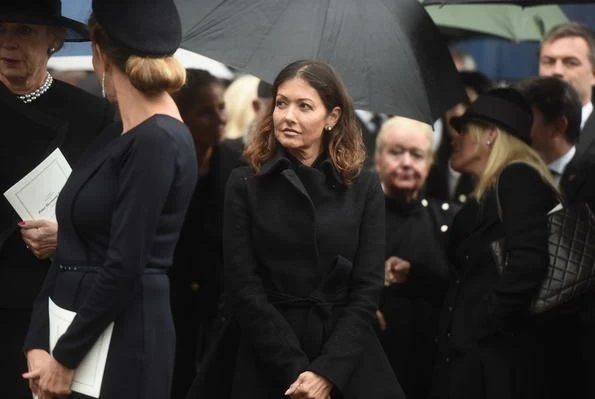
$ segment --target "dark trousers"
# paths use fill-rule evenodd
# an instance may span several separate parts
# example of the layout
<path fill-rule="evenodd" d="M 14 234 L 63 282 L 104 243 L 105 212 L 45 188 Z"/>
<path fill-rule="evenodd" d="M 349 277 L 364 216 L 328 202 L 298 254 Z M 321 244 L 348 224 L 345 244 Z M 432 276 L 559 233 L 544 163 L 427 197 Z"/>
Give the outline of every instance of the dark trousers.
<path fill-rule="evenodd" d="M 26 359 L 22 351 L 23 343 L 29 323 L 31 315 L 31 310 L 15 309 L 0 309 L 0 317 L 2 328 L 0 328 L 0 352 L 1 356 L 0 365 L 0 398 L 21 399 L 31 399 L 31 393 L 28 387 L 28 383 L 22 378 L 21 374 L 27 371 Z"/>

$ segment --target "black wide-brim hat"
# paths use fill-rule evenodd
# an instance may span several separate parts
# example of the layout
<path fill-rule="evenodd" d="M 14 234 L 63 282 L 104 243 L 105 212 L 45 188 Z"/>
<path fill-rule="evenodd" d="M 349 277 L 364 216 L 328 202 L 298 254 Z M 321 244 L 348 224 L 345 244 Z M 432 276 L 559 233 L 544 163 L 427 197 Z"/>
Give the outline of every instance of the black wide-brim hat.
<path fill-rule="evenodd" d="M 34 24 L 52 26 L 65 27 L 66 33 L 64 41 L 69 42 L 80 42 L 89 40 L 88 30 L 86 25 L 78 21 L 65 17 L 61 15 L 61 0 L 1 0 L 0 5 L 0 22 L 5 22 Z"/>
<path fill-rule="evenodd" d="M 128 49 L 133 54 L 148 57 L 163 57 L 173 55 L 181 44 L 182 34 L 181 20 L 173 0 L 92 0 L 92 14 L 112 41 Z"/>
<path fill-rule="evenodd" d="M 533 120 L 532 109 L 523 96 L 517 91 L 511 88 L 497 88 L 480 95 L 469 107 L 461 117 L 453 117 L 450 121 L 451 126 L 459 132 L 469 122 L 475 122 L 492 124 L 497 126 L 528 144 L 531 145 L 531 131 Z"/>

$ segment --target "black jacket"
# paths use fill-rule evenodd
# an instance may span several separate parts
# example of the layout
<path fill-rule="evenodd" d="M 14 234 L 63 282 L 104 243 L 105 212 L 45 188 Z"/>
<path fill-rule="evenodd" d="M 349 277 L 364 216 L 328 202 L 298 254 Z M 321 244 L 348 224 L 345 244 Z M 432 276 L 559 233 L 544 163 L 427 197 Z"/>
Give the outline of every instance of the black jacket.
<path fill-rule="evenodd" d="M 380 332 L 381 341 L 394 371 L 406 394 L 408 399 L 427 398 L 436 353 L 434 339 L 436 335 L 438 320 L 448 282 L 448 270 L 446 256 L 446 247 L 451 224 L 460 206 L 431 199 L 422 199 L 409 204 L 403 204 L 387 197 L 386 202 L 386 258 L 396 256 L 410 262 L 411 266 L 406 282 L 385 287 L 381 299 L 380 310 L 384 316 L 386 323 L 386 329 Z"/>
<path fill-rule="evenodd" d="M 283 393 L 302 371 L 310 370 L 329 379 L 335 386 L 333 398 L 400 398 L 402 393 L 373 331 L 374 317 L 383 280 L 384 234 L 384 200 L 378 179 L 374 173 L 364 171 L 351 186 L 344 186 L 328 158 L 319 159 L 313 167 L 304 167 L 280 150 L 264 164 L 258 176 L 248 167 L 233 170 L 226 195 L 224 221 L 225 291 L 240 330 L 237 350 L 234 354 L 235 368 L 225 380 L 231 383 L 231 397 L 282 398 Z M 198 386 L 190 395 L 208 392 L 215 398 L 208 388 Z M 225 350 L 233 346 L 228 342 L 220 346 Z M 221 386 L 221 380 L 205 382 Z"/>
<path fill-rule="evenodd" d="M 0 180 L 0 191 L 3 192 L 27 174 L 58 146 L 72 167 L 92 141 L 114 118 L 114 110 L 106 101 L 58 80 L 54 80 L 52 87 L 43 95 L 30 104 L 23 104 L 0 83 L 0 118 L 2 122 L 3 142 L 0 148 L 0 168 L 2 172 Z M 4 197 L 0 201 L 0 307 L 12 309 L 31 309 L 49 265 L 49 261 L 40 261 L 25 247 L 16 224 L 20 219 Z"/>
<path fill-rule="evenodd" d="M 524 398 L 541 397 L 543 381 L 538 359 L 540 349 L 536 345 L 535 321 L 528 311 L 529 304 L 546 273 L 548 264 L 547 241 L 548 234 L 546 213 L 557 203 L 555 191 L 542 180 L 536 171 L 525 164 L 517 163 L 506 167 L 501 173 L 498 186 L 504 222 L 500 221 L 497 210 L 495 190 L 489 191 L 479 204 L 475 201 L 467 203 L 454 219 L 448 255 L 451 263 L 451 279 L 441 317 L 439 332 L 439 355 L 433 390 L 435 398 Z M 504 236 L 510 264 L 500 276 L 489 248 L 490 243 Z"/>

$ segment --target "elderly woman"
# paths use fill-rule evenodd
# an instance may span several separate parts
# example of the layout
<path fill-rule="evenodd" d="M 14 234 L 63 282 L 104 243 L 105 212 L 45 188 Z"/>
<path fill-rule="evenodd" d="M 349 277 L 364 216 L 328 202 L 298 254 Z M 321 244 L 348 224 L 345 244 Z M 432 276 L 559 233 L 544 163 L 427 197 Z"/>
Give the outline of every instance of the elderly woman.
<path fill-rule="evenodd" d="M 435 355 L 434 341 L 439 313 L 448 281 L 445 251 L 445 245 L 450 225 L 458 206 L 422 196 L 422 192 L 433 158 L 433 133 L 429 124 L 401 117 L 394 117 L 384 122 L 377 138 L 375 162 L 385 195 L 386 217 L 385 285 L 378 315 L 380 326 L 382 342 L 392 367 L 408 398 L 427 398 Z"/>
<path fill-rule="evenodd" d="M 537 343 L 535 321 L 529 313 L 529 305 L 546 274 L 549 260 L 547 246 L 548 235 L 547 214 L 557 202 L 557 193 L 549 171 L 539 156 L 530 146 L 530 134 L 532 123 L 532 110 L 521 95 L 513 89 L 497 89 L 481 95 L 462 116 L 452 120 L 452 125 L 459 133 L 453 142 L 452 167 L 459 171 L 474 174 L 479 180 L 473 198 L 459 211 L 453 223 L 448 254 L 451 266 L 451 278 L 441 317 L 439 331 L 439 355 L 432 392 L 434 398 L 480 399 L 485 398 L 542 398 L 544 383 L 539 356 L 542 352 Z M 507 260 L 507 267 L 499 272 L 490 244 L 505 237 Z"/>
<path fill-rule="evenodd" d="M 222 340 L 210 359 L 219 360 L 230 350 L 234 369 L 223 372 L 207 363 L 203 366 L 190 397 L 237 398 L 307 398 L 318 399 L 341 398 L 402 398 L 403 394 L 372 328 L 383 278 L 384 228 L 384 202 L 379 182 L 374 173 L 363 170 L 364 150 L 351 100 L 339 78 L 330 66 L 321 62 L 304 60 L 294 62 L 283 69 L 275 80 L 273 87 L 274 106 L 260 125 L 245 153 L 250 166 L 235 169 L 229 180 L 224 209 L 224 288 L 233 317 L 240 326 L 234 340 Z"/>
<path fill-rule="evenodd" d="M 81 41 L 87 38 L 85 26 L 60 15 L 60 0 L 7 0 L 0 3 L 0 118 L 4 134 L 1 148 L 0 165 L 2 172 L 0 192 L 3 192 L 23 177 L 53 150 L 58 147 L 72 166 L 90 142 L 113 117 L 113 108 L 105 101 L 60 81 L 54 80 L 46 69 L 48 57 L 60 48 L 64 41 Z M 22 346 L 35 297 L 39 291 L 49 264 L 45 259 L 54 252 L 56 244 L 56 224 L 43 220 L 21 222 L 25 243 L 21 238 L 17 224 L 20 219 L 4 199 L 0 211 L 0 320 L 5 327 L 0 333 L 0 384 L 3 396 L 13 398 L 30 397 L 26 384 L 19 375 L 27 369 L 22 350 Z"/>

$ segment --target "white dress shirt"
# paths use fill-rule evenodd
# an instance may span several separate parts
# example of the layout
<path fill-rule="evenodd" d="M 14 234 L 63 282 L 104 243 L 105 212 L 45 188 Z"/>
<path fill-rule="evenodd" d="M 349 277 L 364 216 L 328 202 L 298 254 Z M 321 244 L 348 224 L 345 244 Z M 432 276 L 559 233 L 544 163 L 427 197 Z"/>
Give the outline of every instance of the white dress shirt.
<path fill-rule="evenodd" d="M 576 147 L 572 146 L 568 152 L 561 157 L 555 160 L 548 164 L 548 167 L 552 174 L 557 184 L 559 184 L 561 176 L 564 172 L 565 168 L 575 155 L 576 151 Z"/>
<path fill-rule="evenodd" d="M 587 120 L 591 114 L 594 108 L 592 102 L 588 102 L 587 104 L 583 105 L 581 113 L 581 126 L 580 124 L 581 129 L 583 128 Z"/>

